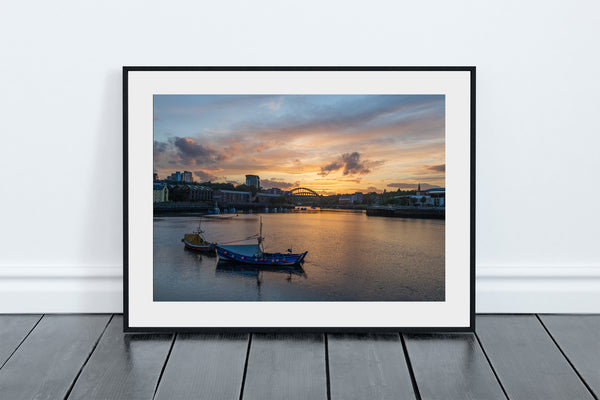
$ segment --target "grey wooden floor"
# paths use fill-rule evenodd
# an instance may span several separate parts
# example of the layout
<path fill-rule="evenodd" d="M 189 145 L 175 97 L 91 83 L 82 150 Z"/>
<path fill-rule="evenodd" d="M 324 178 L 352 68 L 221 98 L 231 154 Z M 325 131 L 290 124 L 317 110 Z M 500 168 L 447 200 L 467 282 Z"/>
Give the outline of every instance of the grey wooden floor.
<path fill-rule="evenodd" d="M 600 394 L 600 315 L 478 315 L 476 334 L 400 334 L 396 332 L 381 334 L 197 334 L 123 335 L 121 315 L 0 315 L 0 399 L 16 400 L 21 399 L 258 399 L 366 399 L 597 399 Z"/>

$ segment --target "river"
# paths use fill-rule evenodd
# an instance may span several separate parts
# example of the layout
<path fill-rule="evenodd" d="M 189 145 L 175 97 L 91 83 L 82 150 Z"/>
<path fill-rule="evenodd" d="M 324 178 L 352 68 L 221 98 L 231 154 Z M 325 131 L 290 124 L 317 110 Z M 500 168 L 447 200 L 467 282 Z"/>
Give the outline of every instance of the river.
<path fill-rule="evenodd" d="M 445 301 L 445 221 L 439 220 L 411 219 L 367 216 L 364 212 L 340 211 L 315 211 L 294 213 L 262 214 L 264 243 L 266 252 L 284 252 L 290 248 L 296 253 L 308 251 L 303 267 L 292 272 L 259 270 L 249 266 L 232 266 L 218 261 L 217 257 L 187 250 L 181 240 L 184 234 L 194 232 L 200 219 L 207 239 L 221 244 L 243 239 L 259 232 L 259 215 L 217 216 L 168 216 L 154 217 L 154 301 Z M 234 244 L 256 243 L 256 240 Z"/>

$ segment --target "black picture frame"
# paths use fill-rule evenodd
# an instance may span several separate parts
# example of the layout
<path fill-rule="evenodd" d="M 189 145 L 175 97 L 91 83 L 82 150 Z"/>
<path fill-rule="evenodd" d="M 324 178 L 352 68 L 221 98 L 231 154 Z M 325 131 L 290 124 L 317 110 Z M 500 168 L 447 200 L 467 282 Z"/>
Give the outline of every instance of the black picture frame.
<path fill-rule="evenodd" d="M 311 332 L 387 332 L 391 331 L 412 332 L 472 332 L 475 328 L 475 247 L 476 241 L 475 232 L 476 172 L 475 168 L 476 156 L 476 68 L 472 66 L 408 66 L 402 67 L 382 66 L 334 67 L 312 66 L 294 67 L 254 66 L 250 67 L 224 66 L 189 67 L 184 66 L 124 66 L 123 71 L 123 308 L 125 332 Z M 433 326 L 318 326 L 207 326 L 142 326 L 131 323 L 131 294 L 130 285 L 135 284 L 130 273 L 131 262 L 130 258 L 131 244 L 130 236 L 132 232 L 130 214 L 132 161 L 130 158 L 131 142 L 130 120 L 131 116 L 131 74 L 138 72 L 212 72 L 246 72 L 259 71 L 263 72 L 316 71 L 339 72 L 427 72 L 462 72 L 468 74 L 469 114 L 469 159 L 468 183 L 470 191 L 469 196 L 469 220 L 464 222 L 469 228 L 468 242 L 469 246 L 468 287 L 469 295 L 468 324 Z"/>

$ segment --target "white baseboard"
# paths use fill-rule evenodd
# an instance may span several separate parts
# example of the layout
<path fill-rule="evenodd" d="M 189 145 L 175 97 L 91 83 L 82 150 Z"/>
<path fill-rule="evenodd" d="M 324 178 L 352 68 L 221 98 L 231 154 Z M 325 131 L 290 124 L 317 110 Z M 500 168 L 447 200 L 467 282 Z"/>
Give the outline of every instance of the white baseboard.
<path fill-rule="evenodd" d="M 0 313 L 122 313 L 123 294 L 122 267 L 56 267 L 52 266 L 34 267 L 0 267 Z"/>
<path fill-rule="evenodd" d="M 481 313 L 600 313 L 600 267 L 518 267 L 508 266 L 500 267 L 480 266 L 477 270 L 476 293 L 476 312 Z M 0 313 L 122 313 L 122 266 L 104 267 L 65 267 L 41 266 L 39 267 L 0 267 Z"/>
<path fill-rule="evenodd" d="M 600 313 L 600 266 L 576 267 L 565 266 L 553 267 L 523 267 L 505 266 L 499 267 L 478 266 L 477 270 L 476 289 L 476 313 Z"/>

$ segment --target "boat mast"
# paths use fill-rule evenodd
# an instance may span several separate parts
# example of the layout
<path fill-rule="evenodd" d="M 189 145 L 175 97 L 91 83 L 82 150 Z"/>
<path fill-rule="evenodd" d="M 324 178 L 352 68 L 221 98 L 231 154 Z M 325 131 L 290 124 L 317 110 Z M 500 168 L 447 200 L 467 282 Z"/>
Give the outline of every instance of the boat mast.
<path fill-rule="evenodd" d="M 263 239 L 264 239 L 262 236 L 262 216 L 259 217 L 260 225 L 258 241 L 259 247 L 261 252 L 264 252 Z"/>

